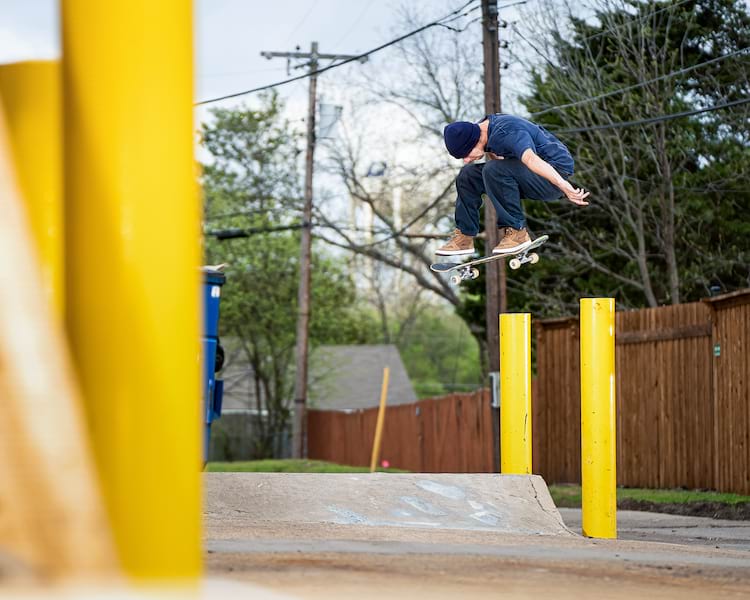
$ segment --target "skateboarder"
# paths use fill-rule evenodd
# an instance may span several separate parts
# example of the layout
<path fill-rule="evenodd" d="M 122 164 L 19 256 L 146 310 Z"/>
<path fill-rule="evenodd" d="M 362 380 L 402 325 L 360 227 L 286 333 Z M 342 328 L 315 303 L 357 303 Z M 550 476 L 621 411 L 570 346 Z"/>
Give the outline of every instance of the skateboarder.
<path fill-rule="evenodd" d="M 502 239 L 492 252 L 496 254 L 514 254 L 527 248 L 532 242 L 527 231 L 525 217 L 521 202 L 522 198 L 549 201 L 565 197 L 575 205 L 585 206 L 589 192 L 575 187 L 568 181 L 574 170 L 574 160 L 565 145 L 542 127 L 522 118 L 502 113 L 487 116 L 478 123 L 460 121 L 449 124 L 444 130 L 444 139 L 447 150 L 453 157 L 463 159 L 465 164 L 456 179 L 457 197 L 455 213 L 456 228 L 450 241 L 435 252 L 439 255 L 462 255 L 475 253 L 473 239 L 479 232 L 479 210 L 482 204 L 481 194 L 486 193 L 493 202 Z M 474 162 L 486 155 L 489 160 L 479 164 Z"/>

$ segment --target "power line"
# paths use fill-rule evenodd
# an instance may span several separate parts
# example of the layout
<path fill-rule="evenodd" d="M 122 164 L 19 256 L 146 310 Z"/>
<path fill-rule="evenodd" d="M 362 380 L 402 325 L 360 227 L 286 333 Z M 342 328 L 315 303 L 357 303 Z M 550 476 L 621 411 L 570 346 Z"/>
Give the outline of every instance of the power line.
<path fill-rule="evenodd" d="M 308 10 L 289 34 L 287 38 L 283 44 L 286 44 L 303 24 L 307 19 L 316 7 L 319 1 L 320 0 L 315 0 L 311 5 Z"/>
<path fill-rule="evenodd" d="M 675 8 L 694 0 L 680 0 L 680 1 L 650 13 L 642 15 L 637 14 L 632 18 L 620 24 L 591 35 L 580 41 L 582 42 L 586 42 L 606 34 L 607 33 L 614 33 L 614 31 L 641 19 L 650 17 L 671 9 Z"/>
<path fill-rule="evenodd" d="M 746 98 L 740 100 L 689 111 L 658 116 L 644 119 L 591 126 L 579 128 L 556 130 L 551 132 L 557 134 L 579 133 L 616 128 L 621 128 L 639 125 L 649 124 L 681 118 L 714 111 L 745 104 L 750 103 L 750 98 Z"/>
<path fill-rule="evenodd" d="M 296 230 L 302 229 L 306 226 L 303 222 L 299 224 L 295 224 L 283 226 L 254 227 L 252 228 L 235 228 L 219 230 L 209 231 L 204 234 L 207 236 L 214 237 L 220 241 L 231 239 L 250 237 L 252 235 L 276 232 Z"/>
<path fill-rule="evenodd" d="M 602 94 L 566 104 L 554 106 L 548 108 L 541 111 L 530 113 L 530 116 L 535 117 L 557 110 L 561 110 L 577 106 L 630 91 L 647 85 L 656 82 L 689 72 L 698 68 L 719 62 L 726 59 L 748 52 L 750 48 L 743 48 L 736 51 L 675 71 L 669 73 L 655 78 L 608 92 Z"/>
<path fill-rule="evenodd" d="M 703 187 L 672 186 L 675 190 L 699 192 L 733 193 L 740 194 L 747 194 L 749 189 L 727 188 L 723 188 L 711 187 L 714 185 L 709 182 Z M 633 181 L 650 184 L 655 184 L 655 182 L 650 180 L 626 175 L 622 175 L 622 178 Z"/>
<path fill-rule="evenodd" d="M 633 18 L 611 28 L 607 28 L 602 31 L 582 39 L 579 43 L 583 43 L 607 33 L 612 33 L 617 29 L 621 28 L 640 19 L 647 18 L 694 0 L 680 0 L 680 1 L 658 10 L 642 15 L 635 15 Z M 512 23 L 512 27 L 520 37 L 546 61 L 554 68 L 558 68 L 546 54 L 540 50 L 518 30 L 516 23 Z"/>
<path fill-rule="evenodd" d="M 269 89 L 276 87 L 315 75 L 321 74 L 327 71 L 344 65 L 354 61 L 360 60 L 388 47 L 396 44 L 423 31 L 432 27 L 439 26 L 445 21 L 451 17 L 458 15 L 471 4 L 478 0 L 468 0 L 464 5 L 441 18 L 368 51 L 317 70 L 278 82 L 239 92 L 218 97 L 197 102 L 193 105 L 197 106 L 237 97 Z"/>
<path fill-rule="evenodd" d="M 365 2 L 363 6 L 362 10 L 352 23 L 346 29 L 343 37 L 342 37 L 336 42 L 332 46 L 334 50 L 340 46 L 344 40 L 348 38 L 355 29 L 356 25 L 358 25 L 360 21 L 363 17 L 370 9 L 374 3 L 370 2 Z"/>

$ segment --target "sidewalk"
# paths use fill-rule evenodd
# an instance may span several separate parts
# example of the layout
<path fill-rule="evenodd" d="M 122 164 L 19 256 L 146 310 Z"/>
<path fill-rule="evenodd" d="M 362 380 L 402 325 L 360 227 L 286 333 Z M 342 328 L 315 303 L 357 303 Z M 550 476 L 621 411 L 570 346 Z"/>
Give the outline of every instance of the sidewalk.
<path fill-rule="evenodd" d="M 694 517 L 635 511 L 618 510 L 617 517 L 618 540 L 627 540 L 662 542 L 678 544 L 706 546 L 721 549 L 729 549 L 750 551 L 750 521 L 721 520 L 704 517 Z M 559 512 L 568 528 L 576 533 L 581 534 L 581 509 L 560 508 Z"/>

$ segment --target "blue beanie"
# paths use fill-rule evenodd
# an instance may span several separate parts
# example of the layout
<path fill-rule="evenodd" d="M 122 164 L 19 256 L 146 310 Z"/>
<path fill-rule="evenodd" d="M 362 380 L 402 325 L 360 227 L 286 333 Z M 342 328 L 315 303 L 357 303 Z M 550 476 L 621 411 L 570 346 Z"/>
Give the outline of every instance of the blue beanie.
<path fill-rule="evenodd" d="M 467 156 L 476 145 L 480 138 L 480 126 L 474 123 L 462 121 L 458 121 L 450 124 L 445 127 L 443 134 L 446 147 L 448 151 L 453 157 L 462 159 Z"/>

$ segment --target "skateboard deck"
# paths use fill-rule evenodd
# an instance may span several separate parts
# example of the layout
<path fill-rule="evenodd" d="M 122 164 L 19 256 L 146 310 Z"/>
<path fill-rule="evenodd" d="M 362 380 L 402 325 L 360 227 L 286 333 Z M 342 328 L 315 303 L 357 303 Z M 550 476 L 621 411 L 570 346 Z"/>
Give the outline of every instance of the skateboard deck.
<path fill-rule="evenodd" d="M 531 251 L 539 247 L 550 238 L 547 234 L 535 239 L 530 246 L 518 252 L 503 254 L 494 254 L 486 256 L 473 260 L 461 263 L 435 263 L 430 265 L 430 269 L 436 272 L 447 273 L 453 271 L 457 273 L 451 276 L 452 283 L 458 284 L 467 279 L 476 279 L 479 275 L 479 271 L 475 266 L 496 260 L 506 258 L 510 258 L 509 265 L 511 269 L 517 269 L 526 263 L 535 264 L 540 259 L 537 253 Z"/>

